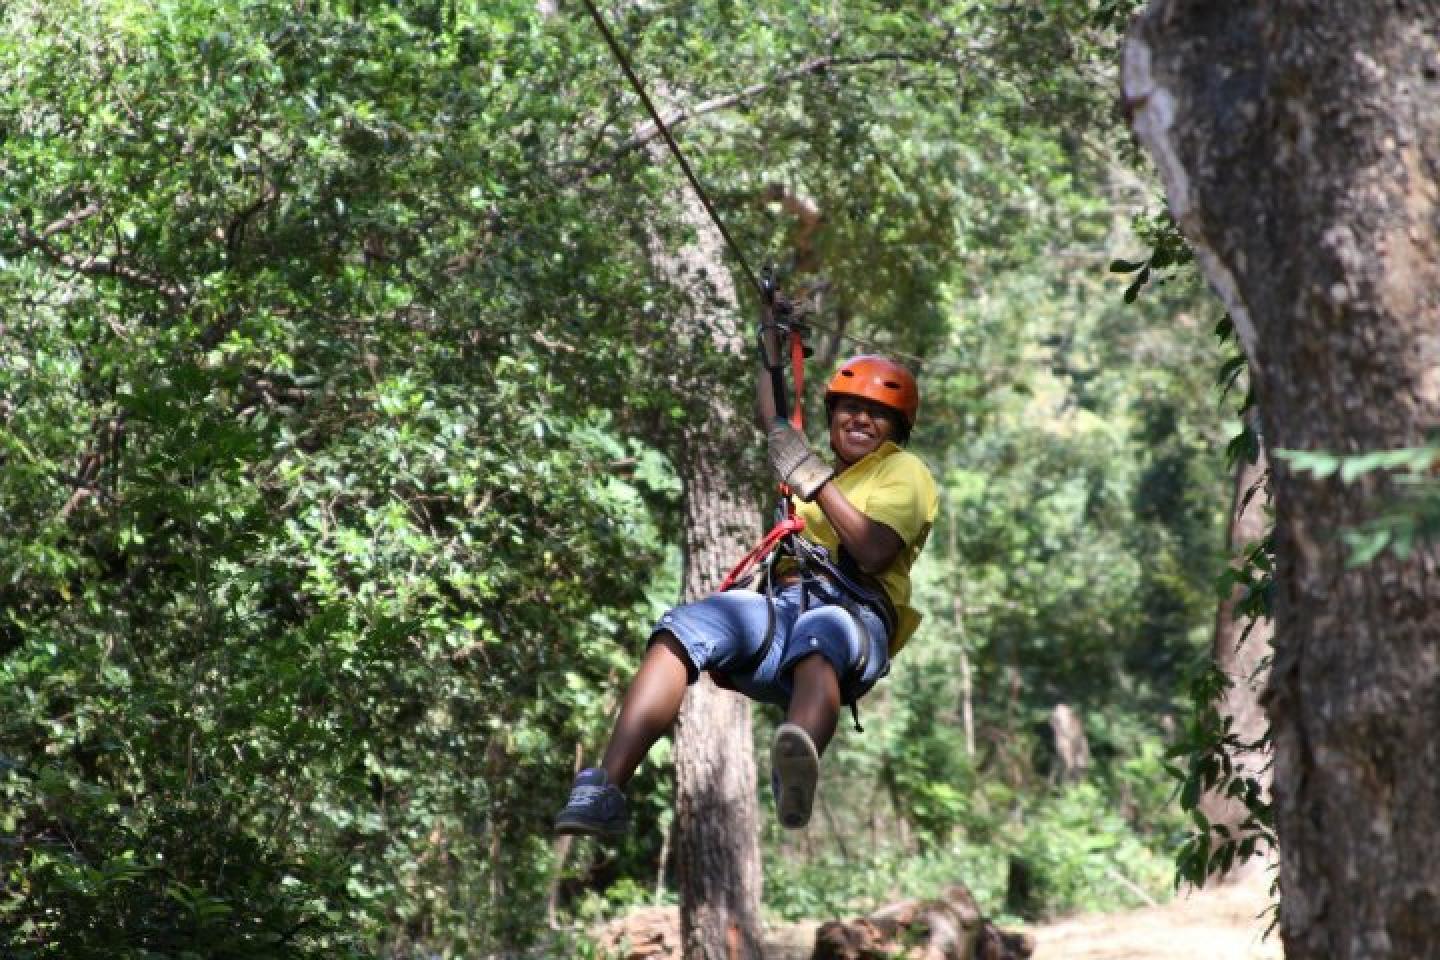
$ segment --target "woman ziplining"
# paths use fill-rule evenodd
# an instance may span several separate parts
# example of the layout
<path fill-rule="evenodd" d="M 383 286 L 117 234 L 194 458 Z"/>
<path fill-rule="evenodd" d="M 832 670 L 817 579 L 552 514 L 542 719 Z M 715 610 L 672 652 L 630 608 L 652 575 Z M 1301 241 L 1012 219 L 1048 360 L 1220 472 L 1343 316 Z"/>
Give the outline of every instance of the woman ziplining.
<path fill-rule="evenodd" d="M 836 461 L 833 466 L 815 454 L 800 429 L 778 416 L 773 374 L 780 367 L 779 330 L 773 321 L 762 326 L 756 421 L 767 427 L 768 459 L 779 481 L 804 502 L 777 529 L 788 534 L 742 583 L 666 612 L 652 632 L 647 652 L 627 691 L 600 766 L 580 771 L 554 826 L 558 833 L 610 837 L 624 833 L 628 819 L 623 791 L 643 757 L 676 720 L 687 687 L 708 671 L 721 684 L 758 701 L 783 706 L 787 716 L 774 735 L 771 752 L 771 783 L 781 824 L 794 829 L 808 824 L 819 774 L 819 760 L 833 736 L 842 704 L 855 705 L 889 670 L 890 661 L 918 626 L 919 615 L 910 605 L 910 568 L 928 536 L 939 506 L 934 480 L 922 460 L 902 448 L 914 427 L 920 399 L 914 377 L 885 356 L 863 355 L 846 360 L 829 382 L 825 396 L 829 445 Z"/>
<path fill-rule="evenodd" d="M 808 824 L 819 774 L 819 761 L 834 732 L 842 703 L 858 713 L 858 700 L 889 671 L 890 659 L 910 637 L 921 618 L 910 605 L 909 570 L 929 534 L 939 505 L 934 480 L 921 460 L 903 449 L 914 426 L 920 401 L 914 375 L 890 358 L 866 353 L 844 362 L 829 383 L 824 400 L 834 467 L 815 455 L 802 431 L 800 394 L 804 354 L 801 332 L 767 276 L 762 283 L 723 223 L 598 10 L 587 0 L 586 7 L 708 214 L 765 305 L 756 388 L 756 423 L 767 432 L 769 462 L 781 482 L 782 520 L 708 598 L 671 609 L 653 629 L 644 660 L 628 688 L 600 766 L 581 770 L 555 823 L 557 833 L 604 837 L 623 834 L 628 820 L 623 790 L 651 746 L 675 724 L 688 686 L 706 671 L 721 685 L 787 710 L 771 747 L 772 786 L 781 823 L 794 829 Z M 785 407 L 783 370 L 786 340 L 798 394 L 791 422 L 778 415 Z M 790 494 L 804 501 L 797 510 Z"/>

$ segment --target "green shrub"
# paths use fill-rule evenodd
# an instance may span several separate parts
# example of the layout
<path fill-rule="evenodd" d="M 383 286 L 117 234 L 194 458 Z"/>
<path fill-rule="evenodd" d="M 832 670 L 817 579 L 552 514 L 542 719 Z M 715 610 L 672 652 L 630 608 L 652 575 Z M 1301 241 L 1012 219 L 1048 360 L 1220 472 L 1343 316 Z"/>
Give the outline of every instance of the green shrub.
<path fill-rule="evenodd" d="M 1006 896 L 1006 909 L 1030 921 L 1067 913 L 1111 910 L 1160 898 L 1172 887 L 1172 862 L 1151 850 L 1114 808 L 1113 802 L 1092 783 L 1079 783 L 1057 791 L 1031 808 L 1011 838 L 1012 881 Z M 1023 885 L 1012 882 L 1016 870 L 1028 876 Z"/>
<path fill-rule="evenodd" d="M 361 907 L 347 891 L 345 863 L 315 854 L 287 861 L 246 830 L 234 807 L 205 802 L 203 791 L 191 801 L 156 806 L 143 815 L 123 807 L 111 791 L 49 767 L 31 775 L 10 771 L 0 788 L 9 816 L 24 815 L 27 832 L 18 856 L 6 863 L 0 878 L 9 894 L 0 904 L 0 942 L 13 960 L 193 960 L 301 960 L 366 956 L 354 927 L 342 922 L 346 912 Z"/>
<path fill-rule="evenodd" d="M 995 849 L 956 843 L 935 846 L 920 855 L 891 849 L 849 859 L 832 851 L 804 859 L 768 856 L 765 871 L 765 909 L 774 919 L 788 922 L 845 918 L 863 915 L 889 903 L 908 898 L 936 898 L 948 885 L 963 884 L 973 893 L 984 912 L 1004 899 L 1005 859 Z"/>

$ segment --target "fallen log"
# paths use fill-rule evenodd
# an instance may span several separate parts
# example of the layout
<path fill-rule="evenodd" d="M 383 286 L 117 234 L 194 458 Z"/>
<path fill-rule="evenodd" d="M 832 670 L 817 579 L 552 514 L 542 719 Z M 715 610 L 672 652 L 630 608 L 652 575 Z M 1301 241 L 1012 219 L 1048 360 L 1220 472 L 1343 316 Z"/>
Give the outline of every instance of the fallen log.
<path fill-rule="evenodd" d="M 1034 952 L 1034 941 L 1028 934 L 1003 932 L 981 914 L 973 897 L 965 886 L 949 887 L 939 899 L 900 901 L 864 918 L 826 923 L 818 929 L 812 960 L 984 960 L 1027 960 Z"/>
<path fill-rule="evenodd" d="M 972 895 L 963 885 L 949 887 L 939 899 L 899 901 L 864 917 L 843 921 L 790 925 L 766 931 L 765 960 L 1028 960 L 1036 947 L 1030 934 L 1002 931 L 981 914 Z M 600 956 L 612 960 L 682 960 L 678 911 L 672 907 L 644 908 L 603 926 L 595 937 Z"/>
<path fill-rule="evenodd" d="M 649 907 L 635 911 L 606 924 L 596 933 L 595 940 L 601 957 L 617 960 L 681 960 L 682 953 L 678 910 L 673 907 Z"/>

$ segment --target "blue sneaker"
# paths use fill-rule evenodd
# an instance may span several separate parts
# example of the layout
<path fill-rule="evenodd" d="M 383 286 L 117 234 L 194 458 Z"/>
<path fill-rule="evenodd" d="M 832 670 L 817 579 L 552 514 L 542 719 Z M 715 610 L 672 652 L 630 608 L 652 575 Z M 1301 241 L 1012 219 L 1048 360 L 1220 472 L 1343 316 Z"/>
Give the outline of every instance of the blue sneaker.
<path fill-rule="evenodd" d="M 772 789 L 780 822 L 786 828 L 797 829 L 805 827 L 810 819 L 819 772 L 819 754 L 811 738 L 803 728 L 791 723 L 783 723 L 778 727 L 772 743 L 771 761 L 772 767 Z"/>
<path fill-rule="evenodd" d="M 601 837 L 616 837 L 625 833 L 628 827 L 628 818 L 625 798 L 619 789 L 609 783 L 606 773 L 602 768 L 587 768 L 577 775 L 567 804 L 554 821 L 554 831 L 559 834 Z"/>

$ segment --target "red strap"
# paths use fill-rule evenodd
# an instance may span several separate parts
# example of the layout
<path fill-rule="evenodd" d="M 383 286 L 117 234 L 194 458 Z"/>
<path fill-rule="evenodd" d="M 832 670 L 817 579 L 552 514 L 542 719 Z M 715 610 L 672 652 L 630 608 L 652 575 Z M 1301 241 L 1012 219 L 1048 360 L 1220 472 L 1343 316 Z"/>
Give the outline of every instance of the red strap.
<path fill-rule="evenodd" d="M 805 527 L 805 520 L 796 514 L 794 503 L 787 486 L 781 483 L 780 492 L 785 499 L 787 515 L 768 532 L 757 546 L 747 553 L 729 572 L 719 587 L 720 591 L 728 590 L 760 560 L 774 550 L 784 538 L 802 531 Z M 804 350 L 803 340 L 799 331 L 793 328 L 789 331 L 789 343 L 792 372 L 794 402 L 790 418 L 791 424 L 798 430 L 803 430 Z"/>
<path fill-rule="evenodd" d="M 775 525 L 764 537 L 760 543 L 743 557 L 727 575 L 719 588 L 720 592 L 729 589 L 743 576 L 749 572 L 749 568 L 776 548 L 782 539 L 790 535 L 798 533 L 805 528 L 805 519 L 795 514 L 791 505 L 791 514 Z"/>

